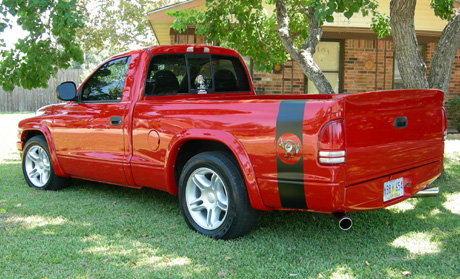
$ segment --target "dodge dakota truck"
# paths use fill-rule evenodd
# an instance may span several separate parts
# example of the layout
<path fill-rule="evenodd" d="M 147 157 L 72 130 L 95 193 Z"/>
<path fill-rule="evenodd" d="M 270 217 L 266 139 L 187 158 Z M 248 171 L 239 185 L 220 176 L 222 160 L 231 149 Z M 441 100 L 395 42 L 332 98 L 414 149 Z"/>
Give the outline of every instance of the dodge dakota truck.
<path fill-rule="evenodd" d="M 341 226 L 348 230 L 352 221 L 343 214 L 347 212 L 379 209 L 401 202 L 422 190 L 439 176 L 442 170 L 446 124 L 442 92 L 438 90 L 401 90 L 345 94 L 298 95 L 256 95 L 247 69 L 242 58 L 236 51 L 218 47 L 195 45 L 152 46 L 118 55 L 103 62 L 78 88 L 70 81 L 57 86 L 57 95 L 64 103 L 42 107 L 35 116 L 19 123 L 17 147 L 21 154 L 23 175 L 29 186 L 45 190 L 58 190 L 68 186 L 71 177 L 136 188 L 149 187 L 165 191 L 178 196 L 180 209 L 188 226 L 199 233 L 218 239 L 236 238 L 248 233 L 256 223 L 259 211 L 280 210 L 297 210 L 342 215 Z"/>

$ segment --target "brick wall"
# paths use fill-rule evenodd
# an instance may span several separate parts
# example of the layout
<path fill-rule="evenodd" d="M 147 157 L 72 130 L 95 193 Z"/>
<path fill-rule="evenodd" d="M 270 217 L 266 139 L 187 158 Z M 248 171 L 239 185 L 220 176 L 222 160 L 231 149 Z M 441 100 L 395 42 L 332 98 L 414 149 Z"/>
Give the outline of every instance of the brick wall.
<path fill-rule="evenodd" d="M 297 63 L 293 61 L 288 61 L 282 66 L 282 70 L 278 73 L 272 72 L 273 73 L 258 72 L 254 72 L 253 79 L 255 89 L 258 94 L 263 94 L 267 95 L 272 94 L 300 94 L 304 93 L 304 75 L 302 71 Z"/>
<path fill-rule="evenodd" d="M 363 92 L 368 91 L 390 89 L 392 88 L 393 65 L 393 46 L 391 41 L 380 40 L 377 42 L 373 40 L 361 40 L 349 39 L 344 41 L 344 57 L 343 66 L 344 72 L 343 93 Z M 257 92 L 264 92 L 264 94 L 301 94 L 305 92 L 304 76 L 302 71 L 296 62 L 289 61 L 284 65 L 281 73 L 270 73 L 254 72 L 254 84 Z"/>
<path fill-rule="evenodd" d="M 393 42 L 388 40 L 379 40 L 378 42 L 371 40 L 360 40 L 351 39 L 345 40 L 344 61 L 344 92 L 347 93 L 391 89 L 393 88 L 393 62 L 394 64 Z M 450 86 L 447 99 L 460 95 L 460 49 L 456 56 L 453 67 Z M 427 66 L 427 74 L 429 73 L 431 61 L 437 43 L 426 43 L 425 59 Z"/>
<path fill-rule="evenodd" d="M 450 86 L 447 98 L 451 98 L 456 96 L 460 96 L 460 48 L 458 52 L 457 52 L 455 61 L 453 67 L 452 71 L 451 78 Z"/>
<path fill-rule="evenodd" d="M 392 89 L 393 65 L 393 46 L 391 41 L 381 40 L 377 41 L 373 40 L 349 39 L 345 40 L 344 59 L 344 93 L 364 92 L 367 91 Z"/>
<path fill-rule="evenodd" d="M 393 89 L 393 66 L 394 62 L 393 49 L 393 44 L 391 40 L 381 40 L 345 39 L 344 44 L 343 70 L 344 69 L 343 93 L 363 92 L 367 91 Z M 278 73 L 267 73 L 254 71 L 253 80 L 255 89 L 258 94 L 303 94 L 305 91 L 305 82 L 303 73 L 298 64 L 294 61 L 288 61 L 282 66 L 282 70 Z M 460 49 L 454 63 L 452 74 L 451 84 L 447 98 L 451 98 L 460 94 Z M 205 44 L 203 37 L 194 35 L 194 30 L 190 30 L 185 34 L 171 33 L 171 43 L 178 43 L 183 44 L 188 43 Z M 426 44 L 426 54 L 425 58 L 428 69 L 436 46 L 435 42 Z"/>
<path fill-rule="evenodd" d="M 457 52 L 451 74 L 451 80 L 449 89 L 448 93 L 446 97 L 447 100 L 456 96 L 460 96 L 460 48 L 458 52 Z M 425 57 L 427 65 L 427 75 L 429 72 L 429 68 L 431 63 L 431 59 L 434 54 L 436 46 L 436 43 L 429 43 L 426 47 L 426 57 Z"/>

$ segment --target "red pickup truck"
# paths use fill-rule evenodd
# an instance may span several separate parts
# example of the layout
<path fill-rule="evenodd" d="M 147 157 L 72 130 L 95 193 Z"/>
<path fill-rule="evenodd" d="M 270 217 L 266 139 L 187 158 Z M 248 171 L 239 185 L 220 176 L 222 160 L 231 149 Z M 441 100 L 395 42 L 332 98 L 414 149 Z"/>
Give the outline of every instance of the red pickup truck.
<path fill-rule="evenodd" d="M 117 55 L 103 62 L 78 88 L 71 82 L 62 83 L 57 89 L 58 98 L 69 102 L 40 108 L 36 116 L 20 122 L 17 147 L 21 153 L 24 178 L 31 187 L 47 190 L 57 190 L 68 186 L 70 178 L 84 179 L 137 188 L 150 187 L 178 195 L 181 211 L 190 228 L 213 238 L 226 239 L 238 237 L 248 233 L 255 224 L 259 210 L 301 210 L 315 212 L 341 214 L 346 212 L 378 209 L 401 202 L 422 190 L 439 176 L 442 170 L 446 124 L 442 92 L 437 90 L 399 90 L 351 94 L 257 96 L 242 58 L 236 51 L 218 47 L 191 45 L 149 47 Z M 349 229 L 352 220 L 342 217 L 342 228 Z"/>

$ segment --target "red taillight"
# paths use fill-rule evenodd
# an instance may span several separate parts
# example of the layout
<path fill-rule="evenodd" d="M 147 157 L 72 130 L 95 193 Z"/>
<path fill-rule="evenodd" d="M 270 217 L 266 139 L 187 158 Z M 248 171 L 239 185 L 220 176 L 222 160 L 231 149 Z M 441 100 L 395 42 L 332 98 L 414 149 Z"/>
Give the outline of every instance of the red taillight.
<path fill-rule="evenodd" d="M 443 106 L 442 110 L 443 122 L 443 135 L 444 135 L 443 139 L 446 140 L 447 138 L 447 118 L 445 109 Z"/>
<path fill-rule="evenodd" d="M 319 138 L 319 162 L 323 164 L 339 164 L 345 162 L 345 141 L 344 130 L 342 121 L 332 121 L 325 126 L 321 132 Z"/>

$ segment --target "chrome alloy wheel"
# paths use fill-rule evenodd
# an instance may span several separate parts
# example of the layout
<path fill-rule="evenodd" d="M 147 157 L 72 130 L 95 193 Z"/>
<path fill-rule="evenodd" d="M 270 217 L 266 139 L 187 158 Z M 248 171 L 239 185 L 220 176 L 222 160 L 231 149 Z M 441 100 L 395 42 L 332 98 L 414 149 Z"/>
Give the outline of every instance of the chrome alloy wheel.
<path fill-rule="evenodd" d="M 186 204 L 188 211 L 195 222 L 204 229 L 209 230 L 214 230 L 220 227 L 225 221 L 228 209 L 228 192 L 222 178 L 217 173 L 210 169 L 205 167 L 202 167 L 195 170 L 189 177 L 186 186 L 185 192 Z"/>
<path fill-rule="evenodd" d="M 25 155 L 26 156 L 25 161 L 25 171 L 28 178 L 33 185 L 40 188 L 44 186 L 49 181 L 50 177 L 50 161 L 49 157 L 47 153 L 41 146 L 35 145 L 29 149 Z"/>

